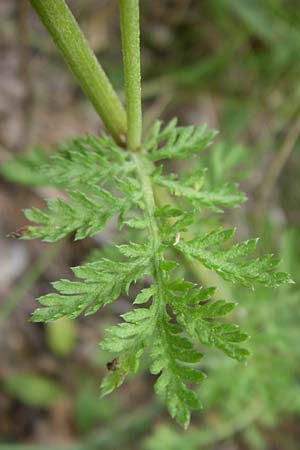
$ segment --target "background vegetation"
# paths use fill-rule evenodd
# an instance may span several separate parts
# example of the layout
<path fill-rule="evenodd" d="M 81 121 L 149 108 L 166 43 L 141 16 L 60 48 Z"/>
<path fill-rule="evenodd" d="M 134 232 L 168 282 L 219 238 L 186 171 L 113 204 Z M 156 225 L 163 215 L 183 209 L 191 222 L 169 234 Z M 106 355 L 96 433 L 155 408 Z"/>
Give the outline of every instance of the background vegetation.
<path fill-rule="evenodd" d="M 249 199 L 242 208 L 221 217 L 222 224 L 239 227 L 240 238 L 261 235 L 261 250 L 278 254 L 284 259 L 281 267 L 291 273 L 297 284 L 276 291 L 260 289 L 250 293 L 243 288 L 233 289 L 225 283 L 219 284 L 220 295 L 236 299 L 240 305 L 235 318 L 252 337 L 249 346 L 253 354 L 246 366 L 227 359 L 217 352 L 206 358 L 204 368 L 210 376 L 202 385 L 203 411 L 194 415 L 190 431 L 184 432 L 172 423 L 152 392 L 153 378 L 143 373 L 109 397 L 99 400 L 98 387 L 107 355 L 96 346 L 107 322 L 113 322 L 129 305 L 125 298 L 104 312 L 72 322 L 66 319 L 46 325 L 28 323 L 28 317 L 35 308 L 35 298 L 49 291 L 49 281 L 71 275 L 68 268 L 94 256 L 111 238 L 112 229 L 108 228 L 93 239 L 76 243 L 66 241 L 52 246 L 35 241 L 23 242 L 2 238 L 0 251 L 0 362 L 0 448 L 29 448 L 96 449 L 193 450 L 208 449 L 289 450 L 298 449 L 300 404 L 299 375 L 300 310 L 299 303 L 300 260 L 299 237 L 300 214 L 299 147 L 300 119 L 300 2 L 289 0 L 142 0 L 141 4 L 144 114 L 146 128 L 158 115 L 166 119 L 177 116 L 181 124 L 205 122 L 220 131 L 217 142 L 198 163 L 209 168 L 210 183 L 215 186 L 231 180 L 240 181 Z M 71 77 L 45 30 L 31 10 L 27 0 L 2 0 L 0 6 L 0 128 L 1 162 L 43 144 L 32 153 L 33 164 L 52 145 L 77 134 L 88 132 L 98 133 L 100 129 L 98 118 Z M 94 0 L 69 0 L 71 7 L 117 88 L 123 86 L 116 1 Z M 1 180 L 0 205 L 1 209 L 0 224 L 2 237 L 25 225 L 21 209 L 32 205 L 42 206 L 42 198 L 57 194 L 54 189 L 38 187 L 38 173 L 34 179 L 21 165 L 10 170 L 8 165 Z M 191 277 L 198 268 L 191 267 Z M 36 188 L 25 187 L 35 182 Z"/>

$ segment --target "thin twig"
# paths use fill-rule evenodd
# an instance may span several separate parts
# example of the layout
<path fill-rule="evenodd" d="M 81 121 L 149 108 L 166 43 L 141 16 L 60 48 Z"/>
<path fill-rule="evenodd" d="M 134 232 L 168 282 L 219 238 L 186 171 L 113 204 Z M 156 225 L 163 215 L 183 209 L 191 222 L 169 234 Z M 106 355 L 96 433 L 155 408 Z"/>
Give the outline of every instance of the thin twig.
<path fill-rule="evenodd" d="M 18 0 L 16 3 L 18 16 L 17 21 L 18 44 L 19 62 L 19 75 L 23 83 L 24 91 L 22 102 L 22 120 L 21 129 L 18 147 L 18 151 L 26 151 L 30 144 L 31 140 L 34 106 L 34 85 L 32 81 L 32 77 L 30 67 L 29 36 L 29 4 L 28 0 Z"/>
<path fill-rule="evenodd" d="M 257 216 L 259 217 L 261 212 L 266 208 L 270 200 L 270 198 L 276 183 L 289 157 L 293 150 L 300 133 L 300 119 L 298 116 L 292 124 L 287 134 L 282 146 L 278 152 L 275 156 L 269 168 L 266 172 L 264 179 L 258 191 Z"/>

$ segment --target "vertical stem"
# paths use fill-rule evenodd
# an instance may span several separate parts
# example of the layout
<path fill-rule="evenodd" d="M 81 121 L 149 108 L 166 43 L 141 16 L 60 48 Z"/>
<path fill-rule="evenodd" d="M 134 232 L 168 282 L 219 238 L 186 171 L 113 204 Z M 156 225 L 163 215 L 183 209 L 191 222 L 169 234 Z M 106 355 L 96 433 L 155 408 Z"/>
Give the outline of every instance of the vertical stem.
<path fill-rule="evenodd" d="M 122 40 L 124 71 L 125 83 L 127 116 L 128 126 L 128 148 L 132 150 L 137 150 L 141 146 L 142 124 L 141 88 L 140 48 L 139 9 L 139 0 L 119 0 L 120 17 Z"/>
<path fill-rule="evenodd" d="M 89 46 L 76 21 L 70 10 L 64 0 L 29 0 L 44 24 L 68 65 L 86 95 L 103 121 L 105 126 L 110 132 L 117 142 L 124 142 L 127 130 L 126 119 L 126 113 L 119 99 L 106 75 Z"/>
<path fill-rule="evenodd" d="M 134 163 L 135 161 L 137 174 L 141 184 L 141 188 L 145 205 L 145 215 L 147 216 L 149 225 L 149 233 L 152 244 L 154 275 L 156 281 L 158 290 L 157 297 L 155 304 L 156 314 L 156 319 L 161 318 L 164 313 L 166 303 L 164 297 L 162 275 L 160 265 L 162 258 L 162 254 L 159 249 L 161 245 L 160 233 L 155 215 L 156 204 L 153 189 L 152 182 L 149 174 L 152 172 L 152 166 L 140 151 L 132 155 Z"/>

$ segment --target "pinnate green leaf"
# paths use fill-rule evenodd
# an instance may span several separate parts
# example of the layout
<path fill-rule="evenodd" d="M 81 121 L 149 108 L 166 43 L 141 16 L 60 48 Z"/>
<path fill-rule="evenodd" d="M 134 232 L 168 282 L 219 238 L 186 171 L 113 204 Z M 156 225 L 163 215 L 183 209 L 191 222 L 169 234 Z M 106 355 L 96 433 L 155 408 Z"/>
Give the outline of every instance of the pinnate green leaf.
<path fill-rule="evenodd" d="M 276 271 L 279 260 L 275 259 L 272 255 L 266 255 L 253 259 L 240 261 L 239 258 L 247 256 L 255 250 L 257 242 L 255 239 L 249 240 L 232 246 L 226 249 L 212 248 L 209 247 L 216 247 L 228 241 L 234 235 L 234 230 L 230 229 L 228 230 L 217 230 L 203 235 L 203 236 L 187 241 L 181 240 L 178 244 L 177 248 L 185 254 L 193 257 L 202 262 L 207 268 L 215 271 L 223 278 L 228 281 L 237 282 L 248 287 L 252 287 L 257 283 L 261 284 L 268 287 L 276 287 L 288 283 L 293 282 L 287 273 Z"/>
<path fill-rule="evenodd" d="M 194 152 L 202 151 L 210 145 L 216 133 L 214 130 L 208 130 L 205 125 L 198 127 L 191 126 L 183 127 L 177 127 L 177 119 L 172 119 L 163 129 L 162 122 L 158 121 L 154 124 L 144 145 L 144 147 L 149 153 L 149 158 L 153 161 L 157 161 L 169 158 L 186 158 Z"/>
<path fill-rule="evenodd" d="M 134 154 L 117 146 L 109 136 L 75 138 L 58 148 L 47 162 L 43 159 L 24 159 L 24 179 L 41 164 L 40 172 L 43 183 L 66 189 L 69 196 L 48 200 L 46 209 L 33 208 L 25 210 L 26 217 L 35 224 L 28 227 L 23 237 L 27 239 L 39 237 L 47 241 L 56 241 L 74 232 L 75 240 L 91 236 L 99 232 L 111 218 L 117 216 L 119 228 L 131 237 L 114 247 L 115 251 L 109 258 L 98 257 L 91 262 L 73 268 L 74 280 L 63 279 L 52 283 L 55 291 L 38 298 L 41 305 L 33 314 L 32 320 L 48 322 L 64 317 L 75 318 L 81 314 L 89 315 L 118 299 L 121 294 L 129 297 L 140 286 L 148 286 L 139 290 L 119 322 L 107 329 L 101 346 L 115 358 L 107 365 L 108 371 L 101 384 L 101 394 L 105 395 L 122 384 L 129 373 L 137 373 L 144 351 L 149 350 L 151 361 L 150 372 L 156 376 L 155 390 L 165 401 L 170 414 L 184 427 L 188 426 L 192 409 L 202 408 L 196 387 L 205 378 L 201 368 L 204 347 L 212 347 L 239 361 L 244 361 L 250 352 L 241 345 L 249 337 L 227 318 L 237 304 L 231 301 L 215 299 L 217 290 L 179 277 L 180 265 L 173 254 L 178 249 L 187 259 L 194 258 L 226 280 L 252 287 L 256 284 L 272 287 L 291 282 L 287 274 L 277 271 L 278 260 L 269 255 L 251 258 L 251 254 L 256 251 L 257 239 L 228 245 L 234 234 L 234 229 L 219 229 L 192 237 L 182 234 L 196 228 L 195 220 L 204 207 L 216 213 L 228 207 L 236 207 L 245 200 L 245 195 L 239 192 L 236 185 L 226 183 L 214 189 L 207 186 L 205 170 L 197 164 L 195 170 L 183 175 L 165 174 L 163 167 L 154 167 L 155 162 L 171 158 L 187 158 L 207 148 L 216 133 L 203 126 L 178 127 L 175 119 L 164 127 L 160 121 L 155 123 L 140 152 Z M 161 206 L 160 191 L 171 193 L 171 199 L 179 199 L 178 204 Z"/>

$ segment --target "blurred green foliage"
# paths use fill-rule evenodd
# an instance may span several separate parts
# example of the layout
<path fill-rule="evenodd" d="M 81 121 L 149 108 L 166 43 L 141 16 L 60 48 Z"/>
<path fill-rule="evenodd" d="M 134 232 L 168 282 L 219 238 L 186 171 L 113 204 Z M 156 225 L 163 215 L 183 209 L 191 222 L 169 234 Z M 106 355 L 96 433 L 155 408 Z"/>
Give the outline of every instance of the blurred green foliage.
<path fill-rule="evenodd" d="M 59 356 L 66 356 L 70 354 L 74 349 L 76 345 L 77 337 L 77 327 L 75 322 L 70 320 L 66 318 L 64 318 L 57 321 L 46 324 L 45 329 L 47 342 L 49 347 L 53 353 Z"/>
<path fill-rule="evenodd" d="M 63 391 L 57 382 L 44 375 L 32 373 L 13 373 L 4 378 L 3 385 L 4 389 L 13 397 L 30 406 L 47 408 L 53 404 L 62 397 Z"/>

